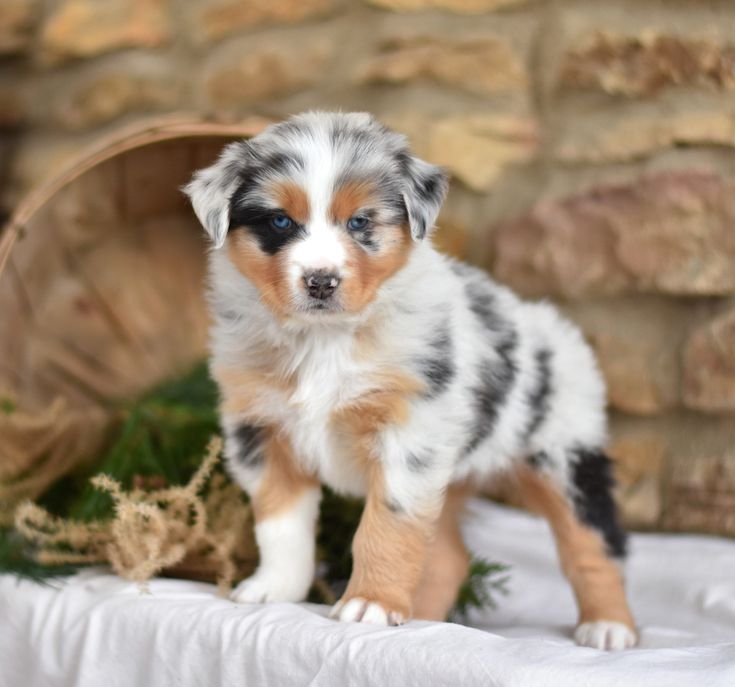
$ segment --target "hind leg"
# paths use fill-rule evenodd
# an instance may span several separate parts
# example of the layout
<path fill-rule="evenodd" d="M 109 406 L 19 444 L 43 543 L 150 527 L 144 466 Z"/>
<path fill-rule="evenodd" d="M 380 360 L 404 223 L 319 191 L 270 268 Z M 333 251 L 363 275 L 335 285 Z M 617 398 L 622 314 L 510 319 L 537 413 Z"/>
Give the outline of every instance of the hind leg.
<path fill-rule="evenodd" d="M 467 576 L 469 565 L 469 556 L 465 547 L 460 528 L 460 521 L 467 495 L 465 490 L 459 487 L 451 487 L 446 494 L 444 505 L 437 524 L 436 534 L 430 546 L 421 583 L 414 597 L 414 617 L 421 619 L 444 621 L 456 600 L 459 589 Z"/>
<path fill-rule="evenodd" d="M 634 645 L 637 640 L 634 621 L 627 602 L 619 560 L 625 555 L 625 534 L 619 526 L 611 490 L 613 485 L 609 460 L 601 451 L 574 450 L 569 455 L 569 484 L 563 489 L 538 465 L 524 466 L 517 471 L 518 483 L 522 495 L 528 504 L 546 517 L 554 534 L 563 571 L 572 585 L 579 609 L 579 621 L 574 636 L 578 644 L 603 649 L 623 649 Z"/>

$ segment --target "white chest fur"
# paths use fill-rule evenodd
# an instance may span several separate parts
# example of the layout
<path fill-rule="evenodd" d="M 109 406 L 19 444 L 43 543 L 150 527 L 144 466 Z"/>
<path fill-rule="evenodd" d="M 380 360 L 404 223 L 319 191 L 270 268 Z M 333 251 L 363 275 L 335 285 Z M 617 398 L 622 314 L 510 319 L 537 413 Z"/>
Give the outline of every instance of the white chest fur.
<path fill-rule="evenodd" d="M 375 365 L 358 361 L 355 355 L 355 342 L 352 335 L 325 329 L 294 336 L 292 344 L 277 353 L 275 367 L 289 379 L 288 389 L 275 396 L 268 405 L 269 418 L 287 434 L 297 459 L 308 471 L 317 475 L 322 482 L 339 491 L 359 495 L 364 493 L 364 481 L 349 438 L 341 433 L 334 421 L 335 414 L 371 389 L 371 378 L 374 379 Z"/>

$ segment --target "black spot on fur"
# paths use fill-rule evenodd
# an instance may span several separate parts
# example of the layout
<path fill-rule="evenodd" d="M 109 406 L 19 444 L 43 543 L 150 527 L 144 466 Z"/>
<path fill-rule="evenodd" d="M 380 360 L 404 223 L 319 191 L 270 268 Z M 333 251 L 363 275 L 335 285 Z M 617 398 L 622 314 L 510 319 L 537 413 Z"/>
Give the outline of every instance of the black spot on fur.
<path fill-rule="evenodd" d="M 526 439 L 531 438 L 541 425 L 547 416 L 552 388 L 551 380 L 552 372 L 550 364 L 552 353 L 549 349 L 542 348 L 537 351 L 534 358 L 536 367 L 536 383 L 527 398 L 531 416 L 526 432 Z"/>
<path fill-rule="evenodd" d="M 611 460 L 599 449 L 578 448 L 573 450 L 571 460 L 572 498 L 576 512 L 581 521 L 600 532 L 606 544 L 608 553 L 615 557 L 625 557 L 627 538 L 625 532 L 619 524 L 617 510 L 612 493 L 614 482 Z"/>
<path fill-rule="evenodd" d="M 428 384 L 428 397 L 435 397 L 447 389 L 456 373 L 456 368 L 453 358 L 453 344 L 448 323 L 444 323 L 429 344 L 431 355 L 419 361 L 420 370 Z"/>
<path fill-rule="evenodd" d="M 345 227 L 348 234 L 352 239 L 369 252 L 373 252 L 378 248 L 378 244 L 375 238 L 374 231 L 374 224 L 377 212 L 373 209 L 368 209 L 361 212 L 360 214 L 368 218 L 369 222 L 364 229 L 356 230 Z"/>
<path fill-rule="evenodd" d="M 424 451 L 420 453 L 409 452 L 406 457 L 407 464 L 410 470 L 417 472 L 424 470 L 431 466 L 434 456 L 433 452 L 429 451 Z"/>
<path fill-rule="evenodd" d="M 253 160 L 249 166 L 248 170 L 255 180 L 259 181 L 266 175 L 272 176 L 277 175 L 282 175 L 286 176 L 305 169 L 305 162 L 300 156 L 291 151 L 287 152 L 283 151 L 259 151 L 255 150 L 253 153 Z"/>
<path fill-rule="evenodd" d="M 517 372 L 517 368 L 512 356 L 517 344 L 517 337 L 514 333 L 496 349 L 500 360 L 494 361 L 487 359 L 480 364 L 478 373 L 479 383 L 471 388 L 475 413 L 475 423 L 468 441 L 463 451 L 465 455 L 472 453 L 480 444 L 484 440 L 491 435 L 497 423 L 500 411 L 513 385 Z"/>
<path fill-rule="evenodd" d="M 488 330 L 496 332 L 507 330 L 510 326 L 508 322 L 502 318 L 496 306 L 495 296 L 489 291 L 484 283 L 472 280 L 465 283 L 465 291 L 469 304 L 471 310 L 484 326 Z"/>
<path fill-rule="evenodd" d="M 470 389 L 473 399 L 476 419 L 463 453 L 467 455 L 476 449 L 494 430 L 501 409 L 508 397 L 517 376 L 517 365 L 515 359 L 515 352 L 518 345 L 518 335 L 511 323 L 503 318 L 497 310 L 494 296 L 482 282 L 471 279 L 465 283 L 465 289 L 470 309 L 487 332 L 495 353 L 495 360 L 487 358 L 480 363 L 478 371 L 479 382 Z M 462 270 L 465 277 L 471 277 L 473 273 L 469 270 Z"/>
<path fill-rule="evenodd" d="M 440 185 L 443 178 L 443 174 L 439 172 L 417 179 L 416 188 L 416 192 L 421 199 L 425 201 L 433 200 L 440 191 Z"/>
<path fill-rule="evenodd" d="M 262 205 L 257 199 L 257 194 L 252 193 L 266 176 L 288 175 L 306 168 L 303 159 L 298 155 L 281 151 L 260 151 L 251 146 L 248 150 L 249 154 L 247 163 L 238 171 L 239 183 L 230 200 L 230 212 L 229 231 L 246 227 L 255 235 L 262 250 L 267 253 L 273 255 L 283 246 L 298 236 L 300 227 L 296 225 L 288 232 L 279 232 L 270 226 L 270 220 L 277 212 L 273 209 Z"/>
<path fill-rule="evenodd" d="M 286 245 L 303 236 L 305 229 L 300 225 L 294 223 L 292 227 L 286 230 L 275 229 L 271 224 L 271 219 L 279 213 L 268 207 L 254 203 L 233 206 L 230 218 L 230 230 L 242 227 L 246 228 L 256 239 L 262 251 L 270 255 L 274 255 Z"/>
<path fill-rule="evenodd" d="M 526 459 L 527 464 L 532 468 L 536 470 L 540 470 L 546 467 L 551 463 L 550 458 L 547 453 L 543 451 L 539 451 L 528 456 Z"/>
<path fill-rule="evenodd" d="M 237 427 L 233 433 L 233 437 L 237 443 L 237 461 L 242 467 L 249 468 L 254 468 L 261 464 L 263 460 L 262 441 L 263 443 L 263 432 L 262 428 L 247 424 L 242 424 Z"/>
<path fill-rule="evenodd" d="M 385 504 L 389 511 L 394 514 L 402 514 L 404 511 L 400 504 L 393 499 L 387 498 L 386 497 Z"/>

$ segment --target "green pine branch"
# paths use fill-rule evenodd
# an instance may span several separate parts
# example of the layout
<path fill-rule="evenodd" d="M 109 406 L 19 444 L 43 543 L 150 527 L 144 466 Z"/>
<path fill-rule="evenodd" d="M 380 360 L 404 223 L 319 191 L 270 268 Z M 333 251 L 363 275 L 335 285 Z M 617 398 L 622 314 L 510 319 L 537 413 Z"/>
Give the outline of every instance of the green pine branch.
<path fill-rule="evenodd" d="M 55 515 L 86 521 L 110 518 L 113 514 L 113 502 L 109 495 L 92 487 L 89 480 L 96 473 L 106 473 L 128 489 L 137 481 L 156 480 L 163 486 L 186 484 L 198 467 L 210 437 L 219 431 L 217 408 L 218 389 L 209 376 L 206 365 L 202 363 L 187 374 L 157 387 L 137 401 L 122 408 L 123 421 L 104 454 L 95 463 L 94 470 L 68 475 L 60 480 L 39 499 L 39 503 Z M 352 569 L 351 543 L 362 513 L 363 500 L 342 497 L 325 487 L 322 503 L 317 544 L 320 562 L 319 582 L 312 590 L 309 601 L 331 602 L 343 592 Z M 507 593 L 508 567 L 475 558 L 449 618 L 465 622 L 471 608 L 495 608 L 497 595 Z M 35 561 L 33 548 L 11 529 L 0 529 L 0 572 L 9 572 L 38 581 L 74 572 L 78 566 L 46 566 Z M 12 412 L 14 407 L 0 403 L 0 412 Z"/>

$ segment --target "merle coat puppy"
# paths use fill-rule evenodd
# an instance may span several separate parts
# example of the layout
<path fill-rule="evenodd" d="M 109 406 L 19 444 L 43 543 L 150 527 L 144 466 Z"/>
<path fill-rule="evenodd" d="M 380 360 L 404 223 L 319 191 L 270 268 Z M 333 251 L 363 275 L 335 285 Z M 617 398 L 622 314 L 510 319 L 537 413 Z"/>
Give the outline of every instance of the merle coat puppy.
<path fill-rule="evenodd" d="M 468 558 L 458 527 L 464 501 L 472 490 L 498 476 L 511 476 L 523 496 L 548 518 L 579 607 L 578 644 L 613 649 L 634 645 L 636 635 L 618 563 L 625 551 L 625 537 L 616 520 L 609 461 L 603 451 L 606 440 L 605 389 L 593 355 L 577 329 L 547 304 L 525 303 L 478 270 L 440 255 L 429 238 L 448 185 L 444 171 L 411 155 L 405 139 L 366 114 L 310 112 L 271 126 L 253 139 L 228 145 L 215 165 L 197 172 L 185 190 L 210 238 L 211 370 L 222 392 L 221 415 L 229 470 L 251 497 L 261 560 L 256 572 L 237 587 L 232 598 L 244 602 L 303 600 L 314 575 L 314 539 L 322 482 L 343 493 L 365 496 L 366 504 L 353 546 L 354 570 L 345 594 L 332 611 L 338 620 L 398 624 L 411 617 L 444 619 L 467 572 Z"/>

